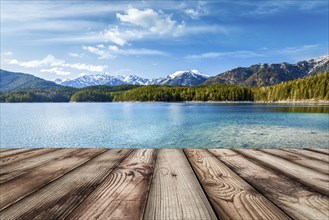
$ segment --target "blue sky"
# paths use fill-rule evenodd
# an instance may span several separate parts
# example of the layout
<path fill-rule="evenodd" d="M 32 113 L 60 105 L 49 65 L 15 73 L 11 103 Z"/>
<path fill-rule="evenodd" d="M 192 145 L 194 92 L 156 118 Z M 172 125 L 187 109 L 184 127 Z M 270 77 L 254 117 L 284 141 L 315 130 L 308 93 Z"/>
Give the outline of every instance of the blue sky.
<path fill-rule="evenodd" d="M 328 54 L 328 0 L 310 1 L 305 0 L 295 1 L 280 0 L 272 1 L 227 1 L 90 1 L 1 1 L 1 69 L 30 73 L 45 79 L 66 78 L 72 79 L 85 74 L 96 74 L 106 72 L 113 75 L 128 75 L 132 74 L 147 78 L 161 77 L 178 70 L 196 69 L 211 76 L 236 67 L 262 63 L 294 62 Z"/>

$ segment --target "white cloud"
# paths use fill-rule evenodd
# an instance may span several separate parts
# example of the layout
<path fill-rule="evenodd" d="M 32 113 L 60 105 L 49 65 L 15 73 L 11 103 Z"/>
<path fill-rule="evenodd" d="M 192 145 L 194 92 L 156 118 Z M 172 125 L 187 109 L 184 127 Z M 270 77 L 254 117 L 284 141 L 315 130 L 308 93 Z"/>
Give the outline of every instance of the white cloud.
<path fill-rule="evenodd" d="M 63 36 L 65 35 L 58 37 L 51 37 L 42 39 L 38 39 L 38 42 L 51 43 L 57 42 L 61 43 L 63 42 L 68 43 L 66 42 L 73 43 L 71 42 L 78 43 L 95 43 L 104 42 L 105 38 L 103 33 L 96 33 L 98 34 L 92 33 L 84 33 L 82 37 L 82 35 L 76 36 L 78 35 Z"/>
<path fill-rule="evenodd" d="M 185 14 L 189 16 L 193 19 L 198 19 L 200 16 L 200 12 L 194 9 L 190 8 L 189 9 L 185 9 L 184 12 Z"/>
<path fill-rule="evenodd" d="M 294 47 L 288 47 L 281 49 L 276 50 L 276 53 L 288 55 L 292 55 L 300 53 L 312 51 L 312 50 L 317 49 L 321 46 L 317 44 L 312 44 L 314 45 L 305 45 Z"/>
<path fill-rule="evenodd" d="M 133 49 L 119 50 L 117 52 L 118 54 L 127 55 L 153 55 L 164 56 L 168 55 L 164 52 L 156 50 L 141 48 L 137 49 Z"/>
<path fill-rule="evenodd" d="M 264 56 L 264 55 L 250 51 L 236 51 L 232 52 L 211 52 L 199 54 L 191 55 L 186 56 L 187 59 L 200 59 L 217 58 L 228 58 L 226 57 L 233 58 L 244 58 L 259 57 Z"/>
<path fill-rule="evenodd" d="M 195 34 L 214 33 L 222 33 L 226 34 L 230 33 L 233 28 L 229 28 L 217 25 L 189 25 L 183 20 L 179 21 L 173 19 L 173 14 L 166 14 L 160 10 L 158 11 L 148 8 L 141 10 L 130 7 L 123 13 L 117 13 L 116 16 L 122 24 L 112 26 L 104 30 L 101 34 L 106 41 L 109 41 L 121 46 L 130 45 L 131 41 L 150 39 L 176 38 Z M 199 16 L 209 13 L 203 8 L 202 4 L 198 4 Z"/>
<path fill-rule="evenodd" d="M 236 2 L 232 3 L 243 7 L 243 12 L 241 9 L 241 14 L 245 16 L 266 16 L 275 14 L 279 13 L 283 11 L 294 9 L 294 10 L 305 11 L 310 11 L 315 12 L 324 10 L 328 11 L 328 5 L 327 1 L 321 1 L 323 0 L 318 1 L 314 0 L 315 1 L 292 1 L 272 0 L 270 1 L 262 1 L 262 5 L 261 3 L 260 5 L 258 1 L 234 1 Z"/>
<path fill-rule="evenodd" d="M 115 12 L 119 10 L 126 8 L 126 4 L 124 3 L 121 4 L 117 2 L 113 3 L 103 2 L 89 2 L 59 1 L 5 1 L 1 3 L 1 20 L 10 21 L 18 21 L 49 20 L 53 20 L 65 18 L 75 18 L 85 16 L 98 16 L 101 14 L 106 14 Z"/>
<path fill-rule="evenodd" d="M 51 20 L 47 21 L 41 20 L 41 21 L 30 23 L 27 26 L 26 23 L 20 22 L 22 23 L 16 23 L 16 25 L 12 25 L 5 23 L 3 23 L 2 30 L 3 33 L 30 32 L 43 31 L 41 32 L 49 31 L 53 31 L 72 34 L 72 32 L 78 32 L 76 31 L 84 32 L 92 27 L 98 27 L 99 25 L 95 22 L 83 21 L 79 20 L 75 21 L 59 20 Z"/>
<path fill-rule="evenodd" d="M 41 60 L 35 60 L 22 62 L 15 59 L 10 60 L 9 59 L 8 64 L 21 66 L 25 68 L 31 68 L 52 67 L 68 67 L 74 69 L 91 71 L 92 72 L 102 72 L 108 67 L 105 65 L 90 65 L 81 63 L 77 63 L 71 64 L 72 63 L 67 63 L 64 60 L 55 58 L 53 55 L 48 55 L 48 56 Z M 59 71 L 64 71 L 61 69 L 56 69 Z"/>
<path fill-rule="evenodd" d="M 57 75 L 62 75 L 60 76 L 65 75 L 70 75 L 71 73 L 72 72 L 65 71 L 61 68 L 53 67 L 55 68 L 47 69 L 41 69 L 40 72 L 53 73 L 55 73 Z"/>
<path fill-rule="evenodd" d="M 20 62 L 15 59 L 10 60 L 9 63 L 10 64 L 14 64 L 27 68 L 36 68 L 46 66 L 59 66 L 65 63 L 65 61 L 60 59 L 58 59 L 51 55 L 46 55 L 48 56 L 41 60 L 33 60 L 24 62 Z"/>
<path fill-rule="evenodd" d="M 83 46 L 82 48 L 87 51 L 94 54 L 98 55 L 98 59 L 113 59 L 117 57 L 117 55 L 123 55 L 127 56 L 132 55 L 143 55 L 147 56 L 150 55 L 165 56 L 167 55 L 165 52 L 161 51 L 143 48 L 127 49 L 122 49 L 114 45 L 110 45 L 109 47 L 108 45 L 108 49 L 104 49 L 102 50 L 96 47 L 90 46 Z"/>
<path fill-rule="evenodd" d="M 274 57 L 272 56 L 286 57 L 291 60 L 296 61 L 305 60 L 324 55 L 328 54 L 325 49 L 326 46 L 318 44 L 311 44 L 309 45 L 294 46 L 288 47 L 275 49 L 266 47 L 260 48 L 257 52 L 251 51 L 244 51 L 222 52 L 208 52 L 206 53 L 189 55 L 184 58 L 189 59 L 202 59 L 223 58 L 241 58 L 241 59 L 257 57 Z"/>
<path fill-rule="evenodd" d="M 118 45 L 123 46 L 129 44 L 129 41 L 134 41 L 139 39 L 150 38 L 169 36 L 177 37 L 183 35 L 184 31 L 186 25 L 184 21 L 178 22 L 172 19 L 172 14 L 166 14 L 161 11 L 157 11 L 148 8 L 143 10 L 138 10 L 140 9 L 130 7 L 130 8 L 126 10 L 124 14 L 116 13 L 116 17 L 118 18 L 122 25 L 116 25 L 104 30 L 102 34 L 106 41 L 110 41 Z"/>
<path fill-rule="evenodd" d="M 90 65 L 82 63 L 77 63 L 73 64 L 65 64 L 62 66 L 69 67 L 75 69 L 82 70 L 86 70 L 92 72 L 104 72 L 104 70 L 108 67 L 105 65 Z"/>
<path fill-rule="evenodd" d="M 103 35 L 106 41 L 107 40 L 112 41 L 112 42 L 122 46 L 123 45 L 127 44 L 127 40 L 133 39 L 134 38 L 138 38 L 138 35 L 133 33 L 134 32 L 120 31 L 119 32 L 119 27 L 117 26 L 113 27 L 112 27 L 106 30 L 105 30 Z"/>
<path fill-rule="evenodd" d="M 175 29 L 179 26 L 176 21 L 172 19 L 172 15 L 168 15 L 163 13 L 162 11 L 157 12 L 152 9 L 147 9 L 141 10 L 134 8 L 128 8 L 125 14 L 116 13 L 117 18 L 122 22 L 128 23 L 145 28 L 154 33 L 161 35 L 175 32 Z"/>
<path fill-rule="evenodd" d="M 98 55 L 98 59 L 113 59 L 117 57 L 111 54 L 112 53 L 107 52 L 104 50 L 99 49 L 98 47 L 86 46 L 82 46 L 83 50 L 85 50 L 91 53 Z"/>
<path fill-rule="evenodd" d="M 110 45 L 109 48 L 111 51 L 119 51 L 119 48 L 118 47 L 114 45 Z"/>
<path fill-rule="evenodd" d="M 205 8 L 205 3 L 203 2 L 198 2 L 198 4 L 196 8 L 195 9 L 191 8 L 188 8 L 184 10 L 184 13 L 192 19 L 194 19 L 195 20 L 200 18 L 200 17 L 208 14 L 208 11 L 206 7 Z"/>
<path fill-rule="evenodd" d="M 71 52 L 67 54 L 69 55 L 69 56 L 77 58 L 80 58 L 84 56 L 84 54 L 82 53 L 78 54 L 80 53 L 75 53 Z"/>
<path fill-rule="evenodd" d="M 12 56 L 13 54 L 14 53 L 10 51 L 6 51 L 1 54 L 4 56 Z"/>

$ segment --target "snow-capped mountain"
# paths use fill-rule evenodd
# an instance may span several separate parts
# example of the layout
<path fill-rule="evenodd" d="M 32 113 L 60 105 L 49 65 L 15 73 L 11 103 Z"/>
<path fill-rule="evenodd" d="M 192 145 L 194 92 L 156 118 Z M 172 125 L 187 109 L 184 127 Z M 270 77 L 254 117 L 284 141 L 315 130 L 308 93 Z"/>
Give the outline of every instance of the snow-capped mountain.
<path fill-rule="evenodd" d="M 209 78 L 209 79 L 203 83 L 207 85 L 218 83 L 239 85 L 246 86 L 266 86 L 300 78 L 306 77 L 310 75 L 314 75 L 318 73 L 325 72 L 329 72 L 329 56 L 324 56 L 312 59 L 306 61 L 301 61 L 295 64 L 290 64 L 285 62 L 277 64 L 259 64 L 253 65 L 249 67 L 239 67 L 225 72 Z"/>
<path fill-rule="evenodd" d="M 51 80 L 57 84 L 62 84 L 66 81 L 68 80 L 66 79 L 60 79 L 58 78 Z"/>
<path fill-rule="evenodd" d="M 109 74 L 105 73 L 104 74 L 88 75 L 81 76 L 75 79 L 71 80 L 65 80 L 61 82 L 57 83 L 65 86 L 72 86 L 70 87 L 80 88 L 97 85 L 103 85 L 114 86 L 126 84 L 141 85 L 147 85 L 149 81 L 150 80 L 146 79 L 134 75 L 124 76 L 113 76 Z"/>
<path fill-rule="evenodd" d="M 206 80 L 210 77 L 204 74 L 203 74 L 197 70 L 186 70 L 182 71 L 177 71 L 172 74 L 171 74 L 164 78 L 160 79 L 161 80 L 157 83 L 155 84 L 166 85 L 174 85 L 193 86 L 198 85 L 206 81 Z"/>
<path fill-rule="evenodd" d="M 324 72 L 329 71 L 329 56 L 322 56 L 317 58 L 311 59 L 307 62 L 310 64 L 310 68 L 308 73 L 309 75 L 313 75 L 318 73 L 320 72 Z"/>
<path fill-rule="evenodd" d="M 89 86 L 100 85 L 104 85 L 115 86 L 124 84 L 141 85 L 151 85 L 155 84 L 164 85 L 175 85 L 194 86 L 204 82 L 209 77 L 196 70 L 186 70 L 182 71 L 178 71 L 163 78 L 149 79 L 142 78 L 138 76 L 134 75 L 122 76 L 123 75 L 113 76 L 107 73 L 102 74 L 90 75 L 84 75 L 72 80 L 62 80 L 57 79 L 53 81 L 61 85 L 74 87 L 77 88 L 81 88 Z"/>

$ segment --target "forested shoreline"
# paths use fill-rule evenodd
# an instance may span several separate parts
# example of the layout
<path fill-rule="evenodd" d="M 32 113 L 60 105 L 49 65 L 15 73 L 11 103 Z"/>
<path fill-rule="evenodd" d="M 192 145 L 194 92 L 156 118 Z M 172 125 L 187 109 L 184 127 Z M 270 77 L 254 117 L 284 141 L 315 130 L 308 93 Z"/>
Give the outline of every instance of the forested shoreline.
<path fill-rule="evenodd" d="M 77 89 L 69 87 L 64 87 L 45 90 L 22 91 L 6 93 L 0 93 L 0 102 L 121 102 L 125 101 L 156 102 L 171 102 L 194 101 L 206 101 L 241 102 L 245 101 L 256 102 L 295 101 L 303 100 L 322 101 L 329 101 L 329 72 L 304 78 L 264 87 L 246 87 L 233 85 L 217 84 L 206 86 L 187 87 L 181 86 L 161 86 L 157 85 L 141 86 L 132 85 L 110 86 L 94 86 L 81 89 Z"/>

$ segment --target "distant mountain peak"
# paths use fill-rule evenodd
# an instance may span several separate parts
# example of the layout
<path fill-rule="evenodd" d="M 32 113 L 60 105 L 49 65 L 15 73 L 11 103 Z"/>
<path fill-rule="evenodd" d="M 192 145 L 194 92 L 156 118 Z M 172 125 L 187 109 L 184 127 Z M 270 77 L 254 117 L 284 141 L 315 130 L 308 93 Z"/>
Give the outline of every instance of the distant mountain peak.
<path fill-rule="evenodd" d="M 197 70 L 183 70 L 181 71 L 177 71 L 169 75 L 170 78 L 174 78 L 179 77 L 183 75 L 190 75 L 194 77 L 201 76 L 207 78 L 210 76 L 204 74 Z"/>
<path fill-rule="evenodd" d="M 325 56 L 321 56 L 314 58 L 311 59 L 307 62 L 312 62 L 321 63 L 329 61 L 329 55 L 323 55 Z"/>

